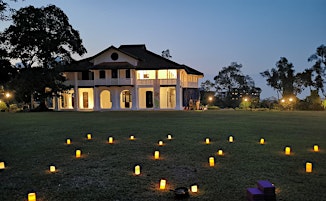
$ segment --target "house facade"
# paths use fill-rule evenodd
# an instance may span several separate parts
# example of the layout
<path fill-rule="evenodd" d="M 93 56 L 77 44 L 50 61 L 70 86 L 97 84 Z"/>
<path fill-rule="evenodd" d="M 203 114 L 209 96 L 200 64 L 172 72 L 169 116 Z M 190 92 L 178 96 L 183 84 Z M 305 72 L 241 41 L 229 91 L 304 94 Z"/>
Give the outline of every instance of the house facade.
<path fill-rule="evenodd" d="M 64 83 L 72 88 L 69 91 L 61 94 L 61 97 L 54 100 L 53 106 L 54 110 L 96 111 L 117 110 L 151 110 L 158 109 L 181 110 L 186 107 L 190 100 L 194 101 L 199 100 L 198 80 L 203 77 L 203 73 L 185 65 L 179 64 L 147 50 L 145 45 L 123 45 L 118 48 L 112 46 L 93 56 L 73 63 L 66 67 L 64 74 L 67 79 Z"/>

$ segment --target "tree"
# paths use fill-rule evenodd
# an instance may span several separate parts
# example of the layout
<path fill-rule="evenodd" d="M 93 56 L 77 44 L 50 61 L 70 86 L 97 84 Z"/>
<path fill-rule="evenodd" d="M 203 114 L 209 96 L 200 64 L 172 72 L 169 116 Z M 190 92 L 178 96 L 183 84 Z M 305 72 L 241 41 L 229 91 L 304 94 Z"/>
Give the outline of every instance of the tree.
<path fill-rule="evenodd" d="M 278 95 L 278 97 L 280 93 L 284 98 L 284 96 L 288 96 L 295 95 L 302 92 L 302 88 L 295 73 L 293 64 L 288 62 L 288 61 L 285 57 L 281 57 L 281 58 L 276 64 L 276 68 L 272 68 L 271 71 L 267 70 L 259 74 L 263 75 L 261 76 L 266 78 L 267 84 L 276 90 Z"/>
<path fill-rule="evenodd" d="M 76 53 L 82 56 L 86 51 L 82 44 L 78 31 L 72 28 L 67 17 L 61 9 L 51 4 L 50 6 L 38 8 L 31 6 L 18 10 L 12 17 L 13 21 L 13 25 L 6 29 L 2 35 L 2 41 L 8 51 L 11 58 L 20 59 L 24 67 L 29 68 L 34 65 L 41 66 L 47 68 L 51 67 L 57 58 L 59 57 L 66 61 L 70 62 L 72 59 L 71 54 Z"/>
<path fill-rule="evenodd" d="M 44 96 L 51 94 L 55 94 L 56 95 L 65 90 L 65 88 L 56 87 L 61 85 L 64 80 L 61 73 L 57 70 L 53 70 L 58 64 L 58 57 L 65 62 L 72 62 L 72 54 L 78 53 L 77 54 L 82 55 L 87 52 L 82 43 L 78 31 L 74 29 L 69 23 L 68 18 L 61 9 L 53 5 L 50 5 L 46 7 L 36 8 L 32 6 L 20 9 L 12 16 L 13 24 L 1 34 L 1 42 L 3 47 L 5 47 L 11 59 L 19 59 L 25 69 L 16 77 L 14 82 L 17 83 L 20 79 L 25 81 L 23 87 L 24 91 L 28 91 L 30 95 L 39 94 L 42 99 L 41 103 L 44 103 Z M 32 67 L 36 66 L 44 69 L 42 70 L 38 69 L 42 73 L 36 73 Z M 46 77 L 49 73 L 52 77 L 51 79 L 45 80 L 37 76 Z M 50 88 L 52 93 L 45 93 L 45 88 Z M 23 79 L 26 75 L 30 76 L 26 79 Z M 16 88 L 14 85 L 16 91 L 22 91 Z M 29 68 L 31 72 L 27 72 Z"/>
<path fill-rule="evenodd" d="M 315 62 L 311 69 L 315 74 L 312 74 L 311 76 L 313 80 L 313 82 L 312 86 L 314 86 L 317 90 L 322 92 L 325 97 L 326 95 L 324 85 L 326 77 L 326 46 L 324 45 L 322 45 L 317 48 L 316 53 L 315 53 L 308 58 L 308 62 L 312 62 L 315 61 Z"/>
<path fill-rule="evenodd" d="M 2 49 L 0 49 L 0 86 L 5 86 L 10 80 L 17 72 L 17 69 L 12 66 L 9 60 L 6 55 L 6 51 Z"/>
<path fill-rule="evenodd" d="M 248 93 L 255 85 L 253 80 L 250 76 L 246 75 L 244 75 L 241 71 L 242 65 L 235 62 L 232 62 L 229 66 L 225 67 L 223 67 L 221 71 L 219 71 L 218 75 L 214 77 L 215 83 L 215 87 L 217 91 L 217 92 L 222 91 L 226 92 L 226 96 L 223 100 L 228 104 L 225 106 L 230 107 L 235 107 L 239 105 L 239 100 L 236 100 L 232 99 L 232 91 L 235 89 L 241 93 L 243 92 Z"/>

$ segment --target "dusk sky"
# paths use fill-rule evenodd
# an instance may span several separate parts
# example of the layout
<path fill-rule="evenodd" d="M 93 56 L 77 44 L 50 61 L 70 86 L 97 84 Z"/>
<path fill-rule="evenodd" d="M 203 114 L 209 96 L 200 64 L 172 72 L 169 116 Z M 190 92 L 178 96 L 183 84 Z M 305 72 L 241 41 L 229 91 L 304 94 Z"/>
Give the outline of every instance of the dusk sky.
<path fill-rule="evenodd" d="M 164 1 L 146 0 L 82 0 L 26 0 L 17 2 L 10 2 L 11 6 L 15 8 L 24 7 L 30 4 L 37 7 L 53 4 L 60 8 L 65 12 L 74 28 L 78 30 L 88 53 L 83 58 L 91 56 L 112 45 L 118 47 L 125 44 L 145 44 L 148 50 L 160 55 L 163 50 L 169 49 L 173 61 L 190 66 L 204 73 L 205 77 L 200 82 L 213 79 L 223 67 L 227 66 L 232 62 L 237 62 L 243 65 L 242 72 L 252 77 L 258 87 L 262 88 L 261 98 L 277 97 L 276 92 L 266 85 L 265 79 L 261 77 L 259 73 L 274 67 L 276 62 L 282 57 L 286 57 L 294 66 L 297 73 L 313 65 L 306 60 L 322 44 L 326 45 L 326 0 L 320 0 L 195 0 L 168 0 Z M 1 23 L 0 28 L 2 31 L 9 23 Z M 304 98 L 307 94 L 302 94 L 299 98 Z"/>

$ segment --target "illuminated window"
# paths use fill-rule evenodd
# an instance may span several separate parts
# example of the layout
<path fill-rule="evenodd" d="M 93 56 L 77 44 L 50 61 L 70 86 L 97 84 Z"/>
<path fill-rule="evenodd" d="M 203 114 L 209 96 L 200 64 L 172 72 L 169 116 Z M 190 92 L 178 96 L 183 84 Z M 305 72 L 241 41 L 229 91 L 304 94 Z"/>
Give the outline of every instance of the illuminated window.
<path fill-rule="evenodd" d="M 138 71 L 137 72 L 137 79 L 155 79 L 155 70 L 140 70 Z"/>

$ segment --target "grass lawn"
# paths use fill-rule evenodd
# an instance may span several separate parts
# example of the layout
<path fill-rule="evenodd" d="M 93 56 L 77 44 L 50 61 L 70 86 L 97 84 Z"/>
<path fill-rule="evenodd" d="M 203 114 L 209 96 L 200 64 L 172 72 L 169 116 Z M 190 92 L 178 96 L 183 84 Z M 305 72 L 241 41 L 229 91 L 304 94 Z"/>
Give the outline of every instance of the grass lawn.
<path fill-rule="evenodd" d="M 192 111 L 158 112 L 134 111 L 132 112 L 90 112 L 10 113 L 0 113 L 0 160 L 5 162 L 6 168 L 0 171 L 0 201 L 26 201 L 28 192 L 36 192 L 38 201 L 87 201 L 91 200 L 134 201 L 159 201 L 174 200 L 174 193 L 168 190 L 180 187 L 189 187 L 194 183 L 198 184 L 199 193 L 190 193 L 189 201 L 200 200 L 217 201 L 233 201 L 246 200 L 246 188 L 256 187 L 256 180 L 268 180 L 275 184 L 278 201 L 326 201 L 326 112 L 274 112 L 214 111 L 196 112 Z M 167 190 L 159 190 L 159 182 L 161 178 L 167 179 Z M 305 163 L 308 161 L 313 163 L 313 173 L 305 173 Z M 141 165 L 141 175 L 137 176 L 133 175 L 133 169 L 136 164 Z M 293 151 L 289 157 L 284 154 L 285 146 L 290 146 Z M 159 150 L 161 155 L 160 160 L 153 160 L 154 150 Z M 210 156 L 214 157 L 216 162 L 214 167 L 209 167 L 208 160 Z M 75 149 L 82 149 L 82 158 L 75 158 Z M 53 163 L 57 169 L 56 173 L 49 173 L 49 167 Z M 320 151 L 316 153 L 311 150 L 316 143 L 320 146 Z M 114 136 L 114 144 L 107 144 L 108 136 Z M 217 149 L 224 149 L 224 156 L 217 156 Z M 93 140 L 86 140 L 86 133 L 92 133 Z M 234 136 L 234 143 L 228 143 L 228 135 Z M 266 144 L 260 146 L 259 141 L 261 137 L 265 138 Z M 71 138 L 73 144 L 65 145 L 66 138 Z M 205 137 L 211 138 L 211 144 L 205 145 Z M 162 139 L 165 144 L 161 147 L 156 143 Z M 170 141 L 165 138 L 170 133 L 174 138 Z M 128 139 L 131 134 L 137 138 L 133 141 Z"/>

